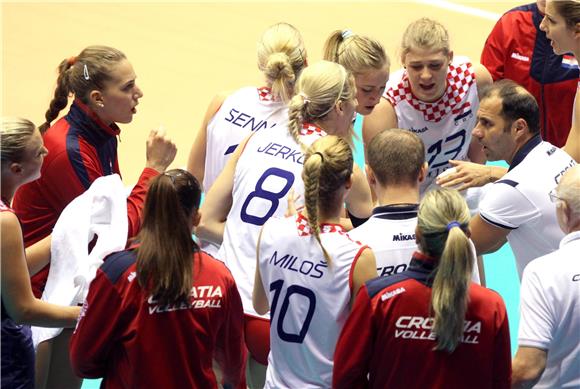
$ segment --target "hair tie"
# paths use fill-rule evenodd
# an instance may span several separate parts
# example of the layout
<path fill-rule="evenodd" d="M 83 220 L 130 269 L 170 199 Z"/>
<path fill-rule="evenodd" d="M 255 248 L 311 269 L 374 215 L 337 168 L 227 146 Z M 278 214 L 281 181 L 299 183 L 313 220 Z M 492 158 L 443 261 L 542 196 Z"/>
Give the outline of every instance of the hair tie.
<path fill-rule="evenodd" d="M 169 178 L 170 178 L 171 181 L 174 186 L 175 184 L 175 176 L 173 175 L 171 175 L 166 172 L 164 172 L 163 175 Z"/>
<path fill-rule="evenodd" d="M 461 227 L 461 224 L 457 221 L 451 221 L 451 222 L 447 224 L 446 229 L 448 231 L 455 227 Z"/>
<path fill-rule="evenodd" d="M 313 155 L 315 154 L 320 156 L 321 160 L 321 163 L 325 162 L 324 161 L 324 157 L 322 153 L 320 152 L 314 152 Z"/>
<path fill-rule="evenodd" d="M 76 63 L 77 59 L 77 57 L 75 56 L 71 56 L 71 57 L 67 59 L 67 63 L 69 67 L 71 67 Z"/>
<path fill-rule="evenodd" d="M 350 37 L 355 35 L 350 29 L 346 29 L 341 32 L 342 39 L 346 39 Z"/>
<path fill-rule="evenodd" d="M 83 69 L 83 73 L 85 80 L 90 80 L 90 78 L 87 65 L 85 64 L 84 63 Z"/>
<path fill-rule="evenodd" d="M 300 92 L 299 95 L 300 96 L 302 97 L 305 104 L 308 103 L 312 102 L 311 101 L 307 96 L 307 95 L 302 92 Z"/>

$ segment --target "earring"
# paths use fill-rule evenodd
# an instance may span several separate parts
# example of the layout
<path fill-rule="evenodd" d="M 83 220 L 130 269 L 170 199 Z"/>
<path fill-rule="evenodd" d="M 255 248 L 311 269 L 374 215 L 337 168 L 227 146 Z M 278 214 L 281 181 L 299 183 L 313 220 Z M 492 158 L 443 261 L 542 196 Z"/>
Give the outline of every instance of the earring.
<path fill-rule="evenodd" d="M 97 103 L 97 104 L 100 108 L 104 108 L 104 104 L 101 102 Z"/>

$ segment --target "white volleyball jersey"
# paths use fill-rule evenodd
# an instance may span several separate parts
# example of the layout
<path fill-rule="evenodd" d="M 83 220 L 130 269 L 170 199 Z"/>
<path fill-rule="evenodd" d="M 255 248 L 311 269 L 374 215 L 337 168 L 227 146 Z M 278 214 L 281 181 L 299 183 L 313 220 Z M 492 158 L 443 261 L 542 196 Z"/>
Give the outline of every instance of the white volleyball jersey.
<path fill-rule="evenodd" d="M 580 243 L 580 230 L 569 234 L 561 241 L 559 250 L 530 262 L 524 272 L 521 288 L 521 302 L 520 307 L 521 315 L 518 339 L 518 346 L 532 347 L 547 350 L 546 367 L 539 381 L 534 387 L 543 389 L 566 388 L 580 388 L 580 265 L 579 261 Z"/>
<path fill-rule="evenodd" d="M 251 133 L 262 129 L 286 125 L 288 121 L 287 107 L 283 102 L 274 100 L 270 89 L 266 87 L 259 88 L 253 87 L 245 87 L 235 92 L 226 98 L 219 109 L 207 125 L 206 151 L 204 181 L 204 189 L 206 193 L 223 169 L 239 143 Z"/>
<path fill-rule="evenodd" d="M 321 241 L 332 259 L 329 267 L 315 237 L 311 235 L 307 220 L 302 214 L 283 219 L 271 219 L 263 228 L 259 251 L 259 263 L 262 282 L 267 295 L 271 310 L 270 339 L 270 348 L 265 388 L 330 388 L 332 383 L 333 355 L 339 335 L 350 311 L 352 284 L 352 274 L 355 263 L 366 246 L 351 239 L 341 225 L 321 224 Z"/>
<path fill-rule="evenodd" d="M 415 237 L 415 229 L 417 225 L 417 217 L 418 205 L 413 204 L 402 206 L 379 206 L 373 210 L 373 215 L 365 223 L 347 233 L 350 237 L 367 245 L 372 249 L 376 259 L 378 275 L 382 277 L 402 272 L 407 268 L 413 254 L 417 249 Z"/>
<path fill-rule="evenodd" d="M 557 221 L 555 204 L 550 201 L 549 192 L 556 187 L 565 171 L 576 164 L 568 154 L 549 143 L 541 140 L 541 136 L 537 135 L 531 139 L 517 152 L 507 173 L 498 181 L 490 186 L 480 203 L 480 215 L 482 219 L 489 223 L 510 231 L 507 237 L 515 257 L 520 280 L 524 268 L 533 259 L 547 254 L 557 249 L 560 241 L 564 236 Z"/>
<path fill-rule="evenodd" d="M 283 102 L 275 100 L 269 88 L 244 87 L 235 92 L 226 98 L 219 109 L 208 123 L 206 131 L 206 145 L 205 168 L 203 184 L 204 190 L 207 193 L 225 166 L 227 162 L 239 143 L 251 133 L 263 129 L 267 129 L 277 126 L 285 126 L 288 121 L 287 107 Z M 202 249 L 215 257 L 220 247 L 210 242 L 201 241 L 200 245 Z"/>
<path fill-rule="evenodd" d="M 232 197 L 232 206 L 227 217 L 222 245 L 217 255 L 231 270 L 239 290 L 244 307 L 244 313 L 259 316 L 253 308 L 252 298 L 256 261 L 256 243 L 262 225 L 271 217 L 283 217 L 286 211 L 288 193 L 292 187 L 295 195 L 300 195 L 303 203 L 304 186 L 301 177 L 304 159 L 303 151 L 289 133 L 286 125 L 255 133 L 249 140 L 236 165 Z M 306 124 L 300 132 L 300 140 L 307 146 L 326 134 L 319 128 Z M 268 314 L 261 317 L 269 318 Z M 298 201 L 297 208 L 301 205 Z"/>
<path fill-rule="evenodd" d="M 409 130 L 419 135 L 425 144 L 426 160 L 429 164 L 428 174 L 421 186 L 421 194 L 425 191 L 438 175 L 451 166 L 448 161 L 452 159 L 459 160 L 468 160 L 467 155 L 472 136 L 471 132 L 476 124 L 476 114 L 479 104 L 475 74 L 470 63 L 450 63 L 447 75 L 447 88 L 444 94 L 438 101 L 431 103 L 424 102 L 418 99 L 413 95 L 406 70 L 402 69 L 394 73 L 390 78 L 383 96 L 391 103 L 395 110 L 399 128 Z"/>

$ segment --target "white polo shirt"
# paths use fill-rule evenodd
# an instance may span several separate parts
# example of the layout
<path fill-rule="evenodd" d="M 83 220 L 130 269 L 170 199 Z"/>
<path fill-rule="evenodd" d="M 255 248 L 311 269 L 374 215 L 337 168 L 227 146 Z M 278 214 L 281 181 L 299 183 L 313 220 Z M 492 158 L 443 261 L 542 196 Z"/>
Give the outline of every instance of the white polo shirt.
<path fill-rule="evenodd" d="M 532 261 L 525 269 L 521 287 L 521 315 L 518 341 L 519 345 L 547 350 L 547 361 L 546 368 L 535 388 L 565 388 L 580 387 L 580 231 L 575 231 L 565 236 L 561 241 L 559 250 Z"/>
<path fill-rule="evenodd" d="M 555 204 L 550 201 L 549 192 L 556 187 L 564 172 L 577 163 L 568 154 L 547 142 L 542 142 L 540 135 L 532 138 L 517 152 L 507 173 L 487 190 L 479 205 L 480 215 L 482 219 L 491 224 L 510 231 L 507 237 L 516 259 L 516 264 L 520 278 L 525 267 L 531 260 L 547 254 L 556 250 L 560 241 L 564 235 L 560 229 L 556 217 Z"/>

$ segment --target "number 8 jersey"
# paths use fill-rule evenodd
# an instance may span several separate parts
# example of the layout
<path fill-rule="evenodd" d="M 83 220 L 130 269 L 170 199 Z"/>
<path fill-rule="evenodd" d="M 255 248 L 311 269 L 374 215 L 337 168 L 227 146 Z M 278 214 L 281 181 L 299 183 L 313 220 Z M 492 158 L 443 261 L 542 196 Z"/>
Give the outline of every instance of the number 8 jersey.
<path fill-rule="evenodd" d="M 271 219 L 263 228 L 259 250 L 259 266 L 263 285 L 271 308 L 270 347 L 266 377 L 266 388 L 310 388 L 331 387 L 332 381 L 333 356 L 338 337 L 349 314 L 352 289 L 352 273 L 356 262 L 363 251 L 368 247 L 350 238 L 342 226 L 333 224 L 321 224 L 320 240 L 331 257 L 331 265 L 327 264 L 320 246 L 310 232 L 307 220 L 303 215 L 299 214 L 294 217 L 282 219 Z"/>
<path fill-rule="evenodd" d="M 270 217 L 283 217 L 287 209 L 287 198 L 290 188 L 294 188 L 294 194 L 302 196 L 304 191 L 303 182 L 301 177 L 304 159 L 303 151 L 289 133 L 287 126 L 278 126 L 256 132 L 248 141 L 236 165 L 232 197 L 232 206 L 227 217 L 222 244 L 216 257 L 224 261 L 234 276 L 243 303 L 244 313 L 268 319 L 269 315 L 258 315 L 253 308 L 252 298 L 256 261 L 256 244 L 261 227 Z M 300 138 L 304 145 L 308 146 L 326 133 L 317 127 L 305 124 L 300 133 Z"/>
<path fill-rule="evenodd" d="M 471 63 L 450 63 L 447 75 L 447 87 L 443 96 L 437 101 L 430 103 L 424 102 L 418 99 L 413 95 L 406 71 L 403 69 L 394 73 L 388 81 L 386 90 L 383 96 L 390 102 L 396 112 L 398 127 L 416 133 L 425 144 L 426 160 L 429 164 L 427 177 L 421 185 L 420 192 L 424 193 L 438 175 L 450 167 L 449 159 L 468 160 L 467 155 L 472 137 L 472 130 L 476 124 L 476 115 L 479 104 L 478 94 L 474 71 Z"/>

